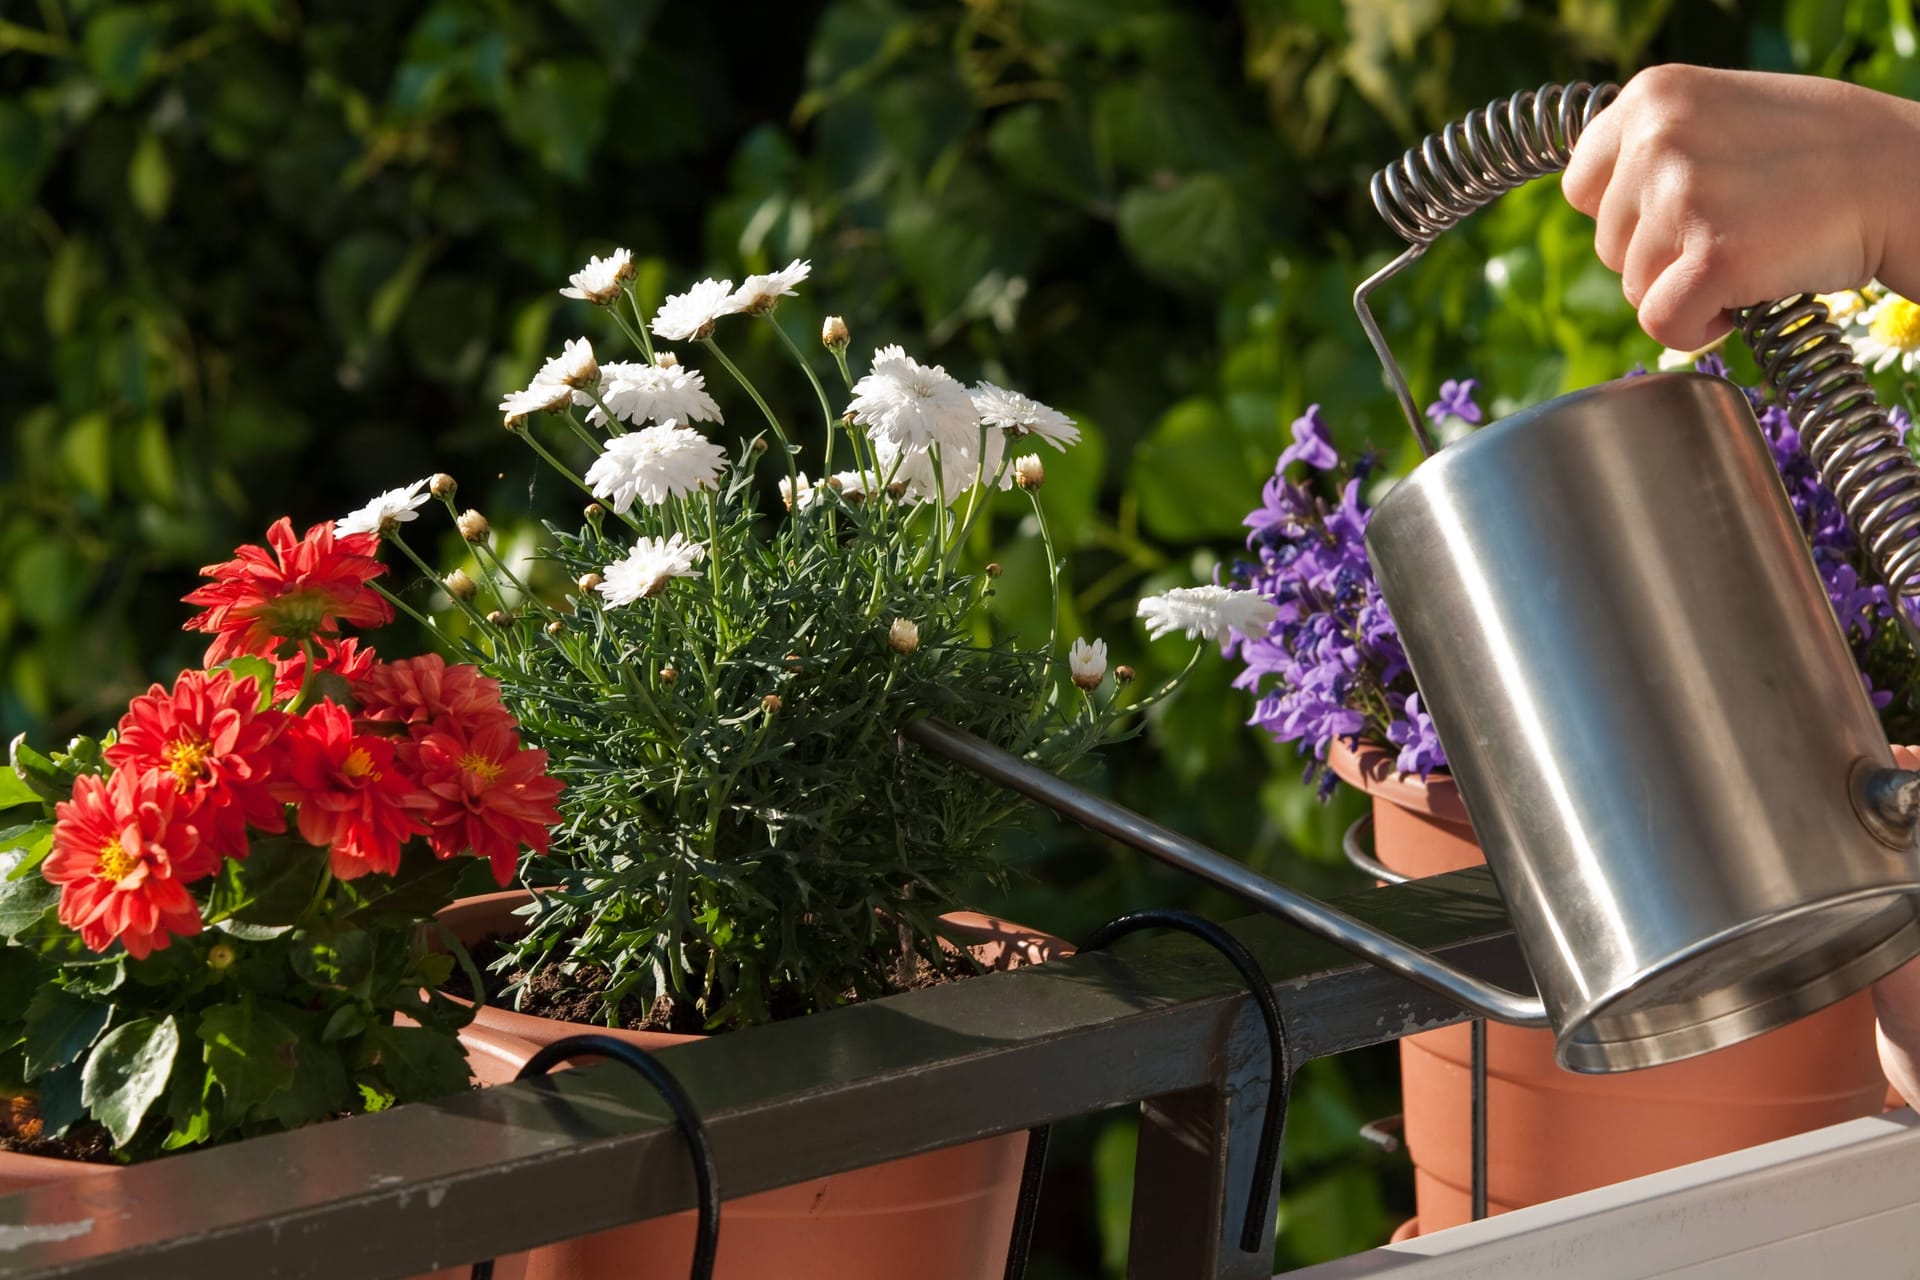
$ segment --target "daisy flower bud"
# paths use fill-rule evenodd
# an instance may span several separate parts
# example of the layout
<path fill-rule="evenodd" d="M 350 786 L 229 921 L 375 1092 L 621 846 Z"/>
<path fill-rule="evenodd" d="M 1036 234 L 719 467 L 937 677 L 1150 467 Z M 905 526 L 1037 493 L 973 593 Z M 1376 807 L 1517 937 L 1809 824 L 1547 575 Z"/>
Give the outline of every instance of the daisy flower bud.
<path fill-rule="evenodd" d="M 1090 692 L 1097 688 L 1105 675 L 1107 662 L 1107 648 L 1104 640 L 1097 639 L 1090 643 L 1083 638 L 1076 638 L 1070 648 L 1068 657 L 1072 682 L 1082 690 Z"/>
<path fill-rule="evenodd" d="M 1016 459 L 1013 470 L 1015 484 L 1021 489 L 1027 491 L 1037 491 L 1044 483 L 1044 468 L 1041 460 L 1037 454 L 1029 454 Z"/>
<path fill-rule="evenodd" d="M 770 447 L 764 437 L 756 437 L 752 443 L 752 450 L 756 456 L 765 454 Z"/>
<path fill-rule="evenodd" d="M 605 509 L 599 502 L 588 503 L 583 510 L 583 517 L 592 528 L 597 532 L 601 527 Z"/>
<path fill-rule="evenodd" d="M 216 944 L 209 949 L 207 956 L 208 967 L 216 972 L 222 972 L 232 967 L 238 957 L 235 948 L 225 942 Z"/>
<path fill-rule="evenodd" d="M 450 596 L 459 601 L 471 602 L 477 594 L 477 583 L 462 569 L 454 569 L 443 578 L 443 585 Z"/>
<path fill-rule="evenodd" d="M 505 626 L 512 622 L 511 615 L 499 610 L 493 610 L 486 615 L 486 621 L 490 624 L 501 627 Z"/>
<path fill-rule="evenodd" d="M 545 629 L 547 634 L 551 636 L 559 636 L 566 630 L 565 625 L 563 621 L 556 619 L 551 621 L 547 624 Z"/>
<path fill-rule="evenodd" d="M 457 494 L 457 483 L 453 477 L 446 473 L 436 473 L 429 482 L 429 491 L 436 498 L 443 500 L 449 500 Z"/>
<path fill-rule="evenodd" d="M 1003 573 L 1003 566 L 998 562 L 990 562 L 984 570 L 989 578 L 998 578 Z"/>
<path fill-rule="evenodd" d="M 470 509 L 457 516 L 456 526 L 463 539 L 470 543 L 481 543 L 486 541 L 490 533 L 490 526 L 483 514 L 476 510 Z"/>
<path fill-rule="evenodd" d="M 659 678 L 662 684 L 669 687 L 677 682 L 678 675 L 677 668 L 670 664 L 661 668 L 659 672 Z"/>
<path fill-rule="evenodd" d="M 1124 685 L 1133 682 L 1136 678 L 1136 672 L 1131 666 L 1124 664 L 1114 666 L 1113 672 L 1116 683 Z"/>
<path fill-rule="evenodd" d="M 821 341 L 826 348 L 837 351 L 843 350 L 850 344 L 850 332 L 843 318 L 836 315 L 826 317 L 822 325 Z"/>
<path fill-rule="evenodd" d="M 770 714 L 779 712 L 783 705 L 782 699 L 776 694 L 769 693 L 763 698 L 761 704 L 764 711 Z"/>
<path fill-rule="evenodd" d="M 576 583 L 580 594 L 588 594 L 594 592 L 599 586 L 603 580 L 602 574 L 590 572 L 580 576 Z"/>
<path fill-rule="evenodd" d="M 890 625 L 888 633 L 888 645 L 897 653 L 904 655 L 912 654 L 919 646 L 919 628 L 914 620 L 903 618 L 895 618 Z"/>
<path fill-rule="evenodd" d="M 676 353 L 670 350 L 660 350 L 655 357 L 656 368 L 667 369 L 679 368 L 680 364 Z"/>

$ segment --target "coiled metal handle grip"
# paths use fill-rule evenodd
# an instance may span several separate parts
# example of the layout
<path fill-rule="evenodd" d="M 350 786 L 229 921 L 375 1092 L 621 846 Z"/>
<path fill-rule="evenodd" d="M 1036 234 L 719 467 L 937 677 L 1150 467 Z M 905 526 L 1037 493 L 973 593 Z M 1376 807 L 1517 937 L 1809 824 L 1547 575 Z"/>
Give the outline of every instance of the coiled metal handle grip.
<path fill-rule="evenodd" d="M 1906 601 L 1920 595 L 1920 471 L 1824 304 L 1810 293 L 1741 308 L 1734 317 L 1778 402 L 1784 406 L 1823 482 L 1834 493 L 1889 591 Z M 1617 84 L 1543 85 L 1485 105 L 1445 127 L 1375 174 L 1369 187 L 1377 211 L 1410 247 L 1355 289 L 1354 306 L 1363 328 L 1382 362 L 1410 427 L 1426 455 L 1438 449 L 1366 301 L 1373 290 L 1420 257 L 1439 235 L 1504 194 L 1533 179 L 1565 169 L 1584 130 L 1619 94 Z"/>

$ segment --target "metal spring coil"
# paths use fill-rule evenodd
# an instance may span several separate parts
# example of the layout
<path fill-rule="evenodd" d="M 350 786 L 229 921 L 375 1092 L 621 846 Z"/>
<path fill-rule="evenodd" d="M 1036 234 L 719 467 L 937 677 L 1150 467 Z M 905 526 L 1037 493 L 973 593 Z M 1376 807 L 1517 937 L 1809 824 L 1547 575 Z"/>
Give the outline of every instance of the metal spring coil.
<path fill-rule="evenodd" d="M 1376 208 L 1396 233 L 1410 244 L 1427 244 L 1474 212 L 1530 180 L 1564 169 L 1584 128 L 1619 94 L 1618 86 L 1581 84 L 1545 85 L 1491 103 L 1450 124 L 1374 175 L 1369 189 Z"/>
<path fill-rule="evenodd" d="M 1920 594 L 1920 469 L 1876 397 L 1839 326 L 1831 321 L 1826 306 L 1811 295 L 1802 294 L 1741 310 L 1735 319 L 1777 398 L 1787 409 L 1823 482 L 1836 495 L 1860 544 L 1866 548 L 1889 591 L 1908 600 Z"/>
<path fill-rule="evenodd" d="M 1881 408 L 1841 331 L 1815 296 L 1803 294 L 1742 309 L 1735 318 L 1778 401 L 1785 405 L 1822 480 L 1836 497 L 1890 592 L 1909 601 L 1920 597 L 1920 480 L 1920 468 Z M 1450 124 L 1373 176 L 1369 191 L 1381 216 L 1409 245 L 1426 246 L 1468 216 L 1530 180 L 1564 170 L 1583 131 L 1620 93 L 1617 84 L 1546 85 L 1491 103 Z"/>

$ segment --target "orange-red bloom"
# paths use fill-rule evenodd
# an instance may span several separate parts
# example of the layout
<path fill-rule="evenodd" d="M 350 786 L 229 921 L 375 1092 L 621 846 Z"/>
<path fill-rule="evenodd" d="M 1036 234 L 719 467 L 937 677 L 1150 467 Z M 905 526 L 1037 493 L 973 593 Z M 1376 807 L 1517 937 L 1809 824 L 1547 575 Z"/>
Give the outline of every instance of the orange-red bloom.
<path fill-rule="evenodd" d="M 211 582 L 184 597 L 186 602 L 208 606 L 186 624 L 186 629 L 215 633 L 204 660 L 210 666 L 242 654 L 271 657 L 288 641 L 335 638 L 340 621 L 363 628 L 381 625 L 392 619 L 391 605 L 367 584 L 387 570 L 374 556 L 379 536 L 370 533 L 335 537 L 331 521 L 313 526 L 302 539 L 295 539 L 289 519 L 281 518 L 267 531 L 267 547 L 248 545 L 236 549 L 235 559 L 200 570 Z"/>
<path fill-rule="evenodd" d="M 544 751 L 523 749 L 513 729 L 496 719 L 469 730 L 449 720 L 431 727 L 417 742 L 422 786 L 433 799 L 428 840 L 438 857 L 445 859 L 466 851 L 489 860 L 495 879 L 503 885 L 510 881 L 522 846 L 543 854 L 550 844 L 550 829 L 561 820 L 554 802 L 565 784 L 546 774 L 547 756 Z"/>
<path fill-rule="evenodd" d="M 344 881 L 369 873 L 392 874 L 399 869 L 402 849 L 408 838 L 428 831 L 419 814 L 433 803 L 395 762 L 393 742 L 374 734 L 355 734 L 350 713 L 329 699 L 291 720 L 284 740 L 286 765 L 275 785 L 276 796 L 297 806 L 297 828 L 307 842 L 329 849 L 333 874 Z"/>
<path fill-rule="evenodd" d="M 133 957 L 142 958 L 169 945 L 171 938 L 196 935 L 203 926 L 197 905 L 185 887 L 181 868 L 195 865 L 200 835 L 192 825 L 177 820 L 182 798 L 171 775 L 158 771 L 119 770 L 106 779 L 85 774 L 76 781 L 72 799 L 57 805 L 52 848 L 41 870 L 47 881 L 62 887 L 58 919 L 79 932 L 86 947 L 105 952 L 117 939 Z"/>
<path fill-rule="evenodd" d="M 118 727 L 118 739 L 104 754 L 116 769 L 139 774 L 152 770 L 163 774 L 179 795 L 175 820 L 189 822 L 198 829 L 201 843 L 192 862 L 177 862 L 176 873 L 189 882 L 215 870 L 223 856 L 244 857 L 248 851 L 248 826 L 270 832 L 285 831 L 284 805 L 268 790 L 276 756 L 275 745 L 286 719 L 276 710 L 258 710 L 259 688 L 254 677 L 236 679 L 232 672 L 188 670 L 179 676 L 171 693 L 158 684 L 134 699 Z"/>
<path fill-rule="evenodd" d="M 372 647 L 363 647 L 355 636 L 337 640 L 325 639 L 320 641 L 316 673 L 337 675 L 350 682 L 357 681 L 373 669 L 376 659 Z M 303 682 L 307 663 L 304 651 L 299 651 L 287 657 L 274 659 L 275 678 L 274 701 L 286 702 L 298 693 Z"/>
<path fill-rule="evenodd" d="M 417 737 L 429 726 L 449 718 L 469 730 L 496 721 L 511 729 L 517 724 L 503 706 L 497 681 L 481 674 L 472 664 L 448 665 L 438 654 L 429 654 L 378 664 L 354 685 L 354 694 L 365 717 L 376 722 L 403 724 Z"/>

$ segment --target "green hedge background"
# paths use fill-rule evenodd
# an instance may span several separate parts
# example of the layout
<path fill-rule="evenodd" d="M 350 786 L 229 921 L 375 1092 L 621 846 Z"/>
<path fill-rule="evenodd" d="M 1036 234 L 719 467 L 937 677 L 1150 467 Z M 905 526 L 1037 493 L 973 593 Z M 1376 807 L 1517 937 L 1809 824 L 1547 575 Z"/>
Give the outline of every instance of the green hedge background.
<path fill-rule="evenodd" d="M 491 406 L 565 336 L 615 334 L 556 290 L 591 251 L 632 247 L 651 295 L 811 256 L 817 275 L 780 316 L 802 338 L 830 311 L 848 317 L 858 354 L 892 339 L 964 376 L 1004 380 L 1076 415 L 1087 442 L 1049 465 L 1048 516 L 1070 552 L 1071 634 L 1100 635 L 1149 679 L 1185 657 L 1181 643 L 1151 648 L 1130 618 L 1138 594 L 1205 578 L 1229 554 L 1294 416 L 1318 401 L 1347 448 L 1373 441 L 1412 461 L 1347 295 L 1393 245 L 1366 202 L 1366 177 L 1426 131 L 1487 100 L 1549 80 L 1619 78 L 1663 60 L 1820 72 L 1920 97 L 1911 0 L 1211 0 L 863 0 L 670 7 L 658 0 L 178 0 L 164 4 L 0 0 L 0 731 L 48 739 L 108 724 L 129 695 L 198 656 L 178 627 L 193 572 L 287 512 L 300 524 L 346 512 L 377 490 L 445 469 L 505 528 L 573 504 L 539 488 Z M 1384 299 L 1383 320 L 1417 390 L 1477 375 L 1497 412 L 1609 376 L 1655 354 L 1592 253 L 1589 227 L 1542 182 L 1453 234 Z M 1323 893 L 1359 888 L 1335 849 L 1357 800 L 1315 803 L 1291 754 L 1254 737 L 1222 663 L 1209 662 L 1141 739 L 1109 754 L 1097 784 L 1266 871 Z M 1384 1049 L 1308 1068 L 1290 1119 L 1278 1264 L 1289 1266 L 1375 1245 L 1411 1208 L 1405 1164 L 1364 1147 L 1357 1125 L 1395 1107 L 1392 1053 Z M 1039 819 L 1007 845 L 1028 875 L 998 909 L 1071 938 L 1126 908 L 1180 902 L 1230 918 L 1236 907 Z M 1057 1140 L 1036 1277 L 1123 1273 L 1132 1143 L 1128 1116 L 1067 1125 Z M 1039 548 L 1011 505 L 992 533 L 1006 623 L 1043 632 Z M 807 395 L 764 348 L 745 355 L 806 421 Z"/>

